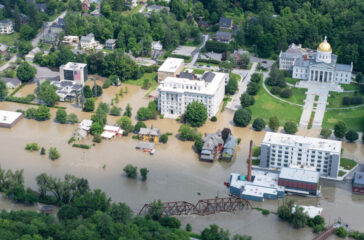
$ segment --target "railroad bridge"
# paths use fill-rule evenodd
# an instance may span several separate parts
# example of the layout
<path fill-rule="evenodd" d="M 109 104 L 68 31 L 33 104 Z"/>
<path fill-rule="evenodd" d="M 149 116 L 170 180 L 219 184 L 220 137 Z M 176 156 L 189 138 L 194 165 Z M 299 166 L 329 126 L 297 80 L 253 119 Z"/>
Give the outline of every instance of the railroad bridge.
<path fill-rule="evenodd" d="M 222 212 L 232 212 L 245 209 L 251 209 L 252 207 L 251 203 L 247 200 L 235 197 L 229 197 L 225 198 L 219 198 L 207 199 L 199 200 L 196 205 L 185 201 L 165 202 L 163 204 L 163 215 L 167 215 L 171 216 L 176 215 L 198 215 L 202 216 Z M 144 216 L 148 214 L 151 204 L 145 204 L 139 213 L 140 216 Z"/>

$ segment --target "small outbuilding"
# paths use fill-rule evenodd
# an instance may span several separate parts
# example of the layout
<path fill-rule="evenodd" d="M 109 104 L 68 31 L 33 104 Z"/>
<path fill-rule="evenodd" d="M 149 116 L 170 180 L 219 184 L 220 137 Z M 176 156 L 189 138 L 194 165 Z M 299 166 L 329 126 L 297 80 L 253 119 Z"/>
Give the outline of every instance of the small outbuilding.
<path fill-rule="evenodd" d="M 20 112 L 16 112 L 10 111 L 0 110 L 0 127 L 9 128 L 13 127 L 18 121 L 24 117 L 24 114 Z"/>
<path fill-rule="evenodd" d="M 151 128 L 140 128 L 140 130 L 138 134 L 140 140 L 147 142 L 148 141 L 152 141 L 156 143 L 159 142 L 159 138 L 161 134 L 159 129 L 152 126 Z"/>

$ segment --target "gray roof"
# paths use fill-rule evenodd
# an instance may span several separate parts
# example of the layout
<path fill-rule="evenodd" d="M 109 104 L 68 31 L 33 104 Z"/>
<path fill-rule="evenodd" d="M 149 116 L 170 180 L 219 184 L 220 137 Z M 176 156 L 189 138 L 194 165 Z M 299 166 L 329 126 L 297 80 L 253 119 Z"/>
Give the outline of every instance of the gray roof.
<path fill-rule="evenodd" d="M 237 142 L 237 138 L 232 136 L 230 133 L 229 135 L 225 142 L 224 146 L 224 150 L 227 149 L 234 149 L 236 146 Z"/>
<path fill-rule="evenodd" d="M 116 39 L 109 39 L 104 43 L 109 44 L 115 44 L 116 43 Z"/>
<path fill-rule="evenodd" d="M 312 183 L 317 184 L 319 181 L 320 173 L 316 171 L 299 168 L 293 168 L 283 167 L 280 172 L 279 177 L 280 178 L 288 180 L 303 182 Z"/>
<path fill-rule="evenodd" d="M 187 72 L 183 72 L 179 74 L 180 79 L 181 78 L 184 78 L 192 80 L 194 79 L 194 74 L 192 73 Z"/>
<path fill-rule="evenodd" d="M 82 36 L 81 38 L 81 42 L 82 41 L 90 42 L 93 38 L 94 40 L 94 34 L 92 33 L 89 34 L 85 36 Z"/>
<path fill-rule="evenodd" d="M 204 144 L 202 148 L 202 150 L 212 151 L 213 150 L 218 146 L 224 143 L 222 138 L 221 137 L 221 133 L 218 131 L 217 133 L 209 134 L 208 134 L 204 137 L 203 138 Z"/>
<path fill-rule="evenodd" d="M 310 60 L 304 60 L 301 56 L 297 58 L 294 64 L 294 66 L 303 67 L 308 67 L 310 64 Z"/>
<path fill-rule="evenodd" d="M 47 4 L 45 3 L 36 3 L 35 5 L 37 10 L 40 11 L 45 11 L 46 9 Z"/>
<path fill-rule="evenodd" d="M 150 127 L 152 128 L 140 128 L 139 134 L 146 135 L 156 136 L 160 136 L 160 132 L 158 128 Z"/>
<path fill-rule="evenodd" d="M 357 184 L 364 185 L 364 172 L 356 172 L 354 176 L 354 184 Z"/>
<path fill-rule="evenodd" d="M 14 85 L 15 86 L 19 85 L 20 83 L 21 85 L 21 81 L 17 78 L 9 78 L 4 77 L 0 78 L 7 84 L 8 83 L 10 83 Z"/>
<path fill-rule="evenodd" d="M 139 141 L 136 147 L 136 148 L 143 149 L 141 150 L 146 149 L 153 149 L 155 145 L 155 143 L 145 142 Z"/>
<path fill-rule="evenodd" d="M 12 21 L 8 19 L 3 19 L 5 20 L 0 20 L 0 24 L 3 25 L 10 25 L 14 23 Z"/>
<path fill-rule="evenodd" d="M 215 77 L 215 74 L 212 72 L 205 72 L 202 77 L 202 78 L 204 81 L 209 83 L 212 82 Z"/>
<path fill-rule="evenodd" d="M 230 18 L 221 17 L 219 21 L 219 26 L 224 28 L 228 28 L 232 27 L 232 19 Z"/>
<path fill-rule="evenodd" d="M 351 65 L 341 64 L 336 64 L 336 69 L 334 70 L 339 71 L 343 71 L 350 72 L 352 71 L 352 67 Z"/>
<path fill-rule="evenodd" d="M 216 34 L 216 38 L 219 40 L 227 41 L 231 40 L 231 34 L 230 32 L 218 31 Z"/>

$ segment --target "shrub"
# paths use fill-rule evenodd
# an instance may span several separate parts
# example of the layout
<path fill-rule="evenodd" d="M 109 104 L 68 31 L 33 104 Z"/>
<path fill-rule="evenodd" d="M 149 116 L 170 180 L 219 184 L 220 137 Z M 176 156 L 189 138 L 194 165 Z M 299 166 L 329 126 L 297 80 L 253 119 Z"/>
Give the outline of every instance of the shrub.
<path fill-rule="evenodd" d="M 90 98 L 87 98 L 85 102 L 83 107 L 83 111 L 87 112 L 91 112 L 94 111 L 95 107 L 94 99 Z"/>
<path fill-rule="evenodd" d="M 237 143 L 240 144 L 241 140 L 241 138 L 238 138 Z"/>
<path fill-rule="evenodd" d="M 113 82 L 109 79 L 106 79 L 103 84 L 102 87 L 102 88 L 107 89 L 105 88 L 109 88 L 112 83 Z"/>
<path fill-rule="evenodd" d="M 140 107 L 142 108 L 139 108 L 137 112 L 137 116 L 139 121 L 144 121 L 150 119 L 152 115 L 152 111 L 148 108 L 144 107 Z"/>
<path fill-rule="evenodd" d="M 271 117 L 270 117 L 268 125 L 271 130 L 275 132 L 276 131 L 278 130 L 279 126 L 279 119 L 275 116 Z"/>
<path fill-rule="evenodd" d="M 248 85 L 247 89 L 247 93 L 252 96 L 256 95 L 258 92 L 260 88 L 259 84 L 258 84 L 254 82 L 250 82 Z"/>
<path fill-rule="evenodd" d="M 285 90 L 284 88 L 280 94 L 281 97 L 284 98 L 290 98 L 292 96 L 292 92 L 291 89 L 286 88 Z"/>
<path fill-rule="evenodd" d="M 45 155 L 46 154 L 44 146 L 43 148 L 42 146 L 40 154 L 43 155 Z"/>
<path fill-rule="evenodd" d="M 75 139 L 76 138 L 72 137 L 68 140 L 68 144 L 69 144 L 75 141 Z"/>
<path fill-rule="evenodd" d="M 290 122 L 286 122 L 284 126 L 284 131 L 288 134 L 294 134 L 296 133 L 298 129 L 297 128 L 297 124 L 295 122 L 289 121 Z"/>
<path fill-rule="evenodd" d="M 349 130 L 345 135 L 345 137 L 349 142 L 353 142 L 357 140 L 358 138 L 358 134 L 357 132 L 353 130 Z"/>
<path fill-rule="evenodd" d="M 93 138 L 93 142 L 97 143 L 101 143 L 102 142 L 102 138 L 100 134 L 95 134 Z"/>
<path fill-rule="evenodd" d="M 344 227 L 340 226 L 339 228 L 335 229 L 335 233 L 338 237 L 342 238 L 346 238 L 347 234 L 347 231 Z"/>
<path fill-rule="evenodd" d="M 252 82 L 259 83 L 261 79 L 260 75 L 257 73 L 253 73 L 255 74 L 252 74 L 250 82 L 251 81 Z"/>
<path fill-rule="evenodd" d="M 125 166 L 123 170 L 129 179 L 130 178 L 136 178 L 137 176 L 137 167 L 134 166 L 130 164 L 129 164 Z"/>
<path fill-rule="evenodd" d="M 242 108 L 244 109 L 240 109 L 235 112 L 233 120 L 236 125 L 238 126 L 245 127 L 250 123 L 251 119 L 251 114 L 252 116 L 251 110 L 247 108 Z"/>
<path fill-rule="evenodd" d="M 195 140 L 194 146 L 196 149 L 197 153 L 199 153 L 200 154 L 204 143 L 201 135 L 198 135 Z"/>
<path fill-rule="evenodd" d="M 121 114 L 122 109 L 119 107 L 113 106 L 111 109 L 109 114 L 113 116 L 120 116 Z"/>
<path fill-rule="evenodd" d="M 38 144 L 34 142 L 33 143 L 27 144 L 26 145 L 25 149 L 31 152 L 36 151 L 38 151 L 40 148 Z"/>
<path fill-rule="evenodd" d="M 72 147 L 76 147 L 85 149 L 89 149 L 92 147 L 90 145 L 84 144 L 73 144 Z"/>
<path fill-rule="evenodd" d="M 270 213 L 270 211 L 266 209 L 263 209 L 262 212 L 263 215 L 269 215 Z"/>
<path fill-rule="evenodd" d="M 254 121 L 252 127 L 253 125 L 253 127 L 256 131 L 260 131 L 264 129 L 266 125 L 265 121 L 261 118 L 256 118 Z"/>
<path fill-rule="evenodd" d="M 167 134 L 163 134 L 163 136 L 162 134 L 159 140 L 159 141 L 163 143 L 167 143 L 168 141 L 168 135 Z"/>
<path fill-rule="evenodd" d="M 330 137 L 332 133 L 332 131 L 331 130 L 327 128 L 323 128 L 320 133 L 321 136 L 326 139 Z"/>
<path fill-rule="evenodd" d="M 218 121 L 217 120 L 217 118 L 218 117 L 215 116 L 211 117 L 211 121 L 214 122 Z"/>
<path fill-rule="evenodd" d="M 66 111 L 62 109 L 58 109 L 56 113 L 56 118 L 55 118 L 58 122 L 63 124 L 67 122 L 67 115 Z"/>
<path fill-rule="evenodd" d="M 257 146 L 256 145 L 253 149 L 253 154 L 252 152 L 253 157 L 259 157 L 261 153 L 261 147 Z"/>
<path fill-rule="evenodd" d="M 142 178 L 142 181 L 146 181 L 147 179 L 147 175 L 149 171 L 147 168 L 141 168 L 140 170 L 140 174 Z"/>
<path fill-rule="evenodd" d="M 57 147 L 50 147 L 49 152 L 49 156 L 51 160 L 55 160 L 59 158 L 60 156 L 60 154 L 56 148 Z"/>
<path fill-rule="evenodd" d="M 334 134 L 336 138 L 343 138 L 345 135 L 347 128 L 344 122 L 340 121 L 338 123 L 334 125 Z"/>
<path fill-rule="evenodd" d="M 238 90 L 238 82 L 235 78 L 231 77 L 228 82 L 228 83 L 225 87 L 225 94 L 232 95 Z"/>
<path fill-rule="evenodd" d="M 275 86 L 271 88 L 271 93 L 275 95 L 281 95 L 282 89 L 280 87 L 276 86 Z"/>
<path fill-rule="evenodd" d="M 192 226 L 190 224 L 186 224 L 186 227 L 185 228 L 187 232 L 191 232 L 192 230 Z"/>
<path fill-rule="evenodd" d="M 240 100 L 241 105 L 243 108 L 248 107 L 254 105 L 255 100 L 254 97 L 246 93 L 245 93 L 241 95 Z"/>
<path fill-rule="evenodd" d="M 67 122 L 73 124 L 78 123 L 79 121 L 77 115 L 73 113 L 70 113 L 67 117 Z"/>

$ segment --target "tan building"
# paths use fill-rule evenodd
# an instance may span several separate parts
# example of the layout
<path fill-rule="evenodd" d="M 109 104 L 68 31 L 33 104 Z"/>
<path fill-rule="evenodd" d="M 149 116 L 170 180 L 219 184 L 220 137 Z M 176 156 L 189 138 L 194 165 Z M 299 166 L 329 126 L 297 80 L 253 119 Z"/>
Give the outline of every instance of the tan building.
<path fill-rule="evenodd" d="M 176 77 L 183 71 L 184 67 L 184 59 L 174 58 L 167 58 L 165 61 L 158 70 L 158 82 L 162 81 L 168 77 Z"/>

